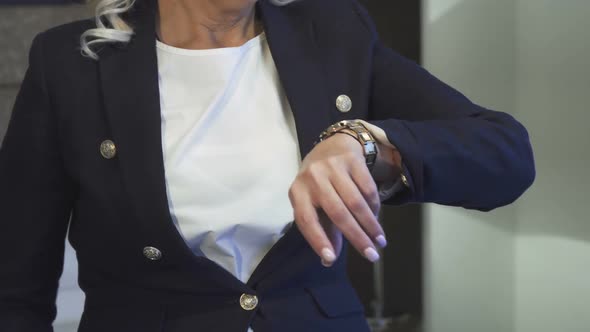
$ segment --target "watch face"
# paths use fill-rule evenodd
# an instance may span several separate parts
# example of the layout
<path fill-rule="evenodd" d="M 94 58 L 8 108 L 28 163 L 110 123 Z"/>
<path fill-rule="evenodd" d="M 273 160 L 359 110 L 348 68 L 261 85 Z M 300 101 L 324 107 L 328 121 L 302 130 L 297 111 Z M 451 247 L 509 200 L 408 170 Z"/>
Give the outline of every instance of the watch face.
<path fill-rule="evenodd" d="M 375 154 L 376 156 L 377 152 L 376 145 L 372 142 L 367 142 L 365 145 L 365 153 L 366 155 Z"/>

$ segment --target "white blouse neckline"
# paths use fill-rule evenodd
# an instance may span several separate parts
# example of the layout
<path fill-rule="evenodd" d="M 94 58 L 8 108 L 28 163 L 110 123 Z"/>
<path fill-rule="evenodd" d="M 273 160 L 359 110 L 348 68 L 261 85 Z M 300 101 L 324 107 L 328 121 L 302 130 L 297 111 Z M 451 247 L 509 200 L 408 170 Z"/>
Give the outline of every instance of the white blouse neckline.
<path fill-rule="evenodd" d="M 166 44 L 160 40 L 156 39 L 156 45 L 158 49 L 164 52 L 170 53 L 178 55 L 189 56 L 205 56 L 210 55 L 229 54 L 238 52 L 238 53 L 251 48 L 252 47 L 261 45 L 266 39 L 266 34 L 262 32 L 242 45 L 241 46 L 206 49 L 190 49 L 180 48 Z"/>

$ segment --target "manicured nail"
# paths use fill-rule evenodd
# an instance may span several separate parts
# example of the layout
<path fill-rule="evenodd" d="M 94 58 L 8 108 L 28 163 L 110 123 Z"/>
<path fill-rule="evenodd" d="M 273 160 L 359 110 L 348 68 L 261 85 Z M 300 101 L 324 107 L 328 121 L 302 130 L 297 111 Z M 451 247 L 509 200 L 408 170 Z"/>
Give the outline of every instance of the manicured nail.
<path fill-rule="evenodd" d="M 384 235 L 380 235 L 375 238 L 376 242 L 381 248 L 385 248 L 387 245 L 387 241 Z"/>
<path fill-rule="evenodd" d="M 322 257 L 322 264 L 325 266 L 331 266 L 332 264 L 336 259 L 336 257 L 334 253 L 331 249 L 327 248 L 323 248 L 321 252 Z"/>
<path fill-rule="evenodd" d="M 374 248 L 370 247 L 369 247 L 364 250 L 364 254 L 367 259 L 372 262 L 376 262 L 380 257 L 378 253 Z"/>

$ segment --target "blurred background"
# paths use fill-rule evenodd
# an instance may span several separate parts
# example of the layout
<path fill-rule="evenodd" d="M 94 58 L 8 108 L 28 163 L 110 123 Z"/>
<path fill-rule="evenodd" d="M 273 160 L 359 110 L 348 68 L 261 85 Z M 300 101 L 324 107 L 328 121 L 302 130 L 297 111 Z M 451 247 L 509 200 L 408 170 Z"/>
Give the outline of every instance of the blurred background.
<path fill-rule="evenodd" d="M 420 1 L 362 0 L 375 19 L 384 42 L 406 56 L 420 63 L 435 75 L 461 91 L 477 103 L 515 115 L 529 129 L 535 153 L 538 173 L 535 184 L 516 204 L 487 213 L 483 213 L 432 205 L 396 207 L 384 207 L 381 217 L 391 243 L 384 253 L 383 265 L 375 268 L 353 254 L 350 258 L 350 275 L 372 321 L 388 323 L 383 331 L 464 332 L 590 332 L 590 252 L 589 181 L 590 110 L 588 105 L 590 90 L 590 0 L 424 0 Z M 67 0 L 0 0 L 0 142 L 8 123 L 12 106 L 27 64 L 27 53 L 34 35 L 47 28 L 73 20 L 93 16 L 89 5 L 69 4 Z M 68 247 L 58 300 L 59 311 L 55 326 L 56 332 L 72 332 L 76 330 L 83 303 L 83 295 L 77 287 L 75 253 Z"/>

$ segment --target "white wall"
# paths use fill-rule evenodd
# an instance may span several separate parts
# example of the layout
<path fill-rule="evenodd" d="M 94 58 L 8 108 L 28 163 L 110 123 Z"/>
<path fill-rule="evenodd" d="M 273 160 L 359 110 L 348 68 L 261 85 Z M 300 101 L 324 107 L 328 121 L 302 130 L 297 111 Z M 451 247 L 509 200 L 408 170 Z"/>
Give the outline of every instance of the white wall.
<path fill-rule="evenodd" d="M 457 88 L 478 103 L 516 115 L 529 128 L 535 152 L 538 173 L 536 182 L 517 204 L 488 214 L 434 206 L 428 207 L 426 217 L 426 332 L 492 331 L 497 332 L 567 332 L 590 331 L 590 219 L 584 209 L 590 204 L 588 197 L 590 160 L 585 148 L 590 147 L 590 66 L 590 0 L 424 0 L 424 65 L 434 74 Z"/>
<path fill-rule="evenodd" d="M 515 211 L 514 207 L 504 208 L 488 214 L 438 206 L 428 206 L 426 216 L 425 280 L 426 332 L 513 332 L 514 295 L 514 251 Z M 425 67 L 435 75 L 458 89 L 476 102 L 491 108 L 513 113 L 515 109 L 515 65 L 514 4 L 512 0 L 424 0 L 423 60 Z"/>
<path fill-rule="evenodd" d="M 518 0 L 517 43 L 518 79 L 517 112 L 521 119 L 526 122 L 534 143 L 538 174 L 534 187 L 518 206 L 518 230 L 516 242 L 516 326 L 518 332 L 590 332 L 590 223 L 589 210 L 590 176 L 589 172 L 590 124 L 590 0 Z"/>

